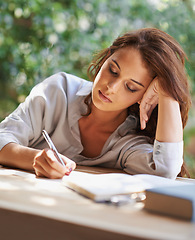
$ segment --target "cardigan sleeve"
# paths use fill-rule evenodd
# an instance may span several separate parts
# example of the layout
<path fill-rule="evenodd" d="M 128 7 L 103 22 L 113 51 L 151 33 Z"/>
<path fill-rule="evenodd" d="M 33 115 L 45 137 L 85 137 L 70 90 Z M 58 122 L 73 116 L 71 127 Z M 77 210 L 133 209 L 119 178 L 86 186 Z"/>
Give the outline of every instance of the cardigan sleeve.
<path fill-rule="evenodd" d="M 61 113 L 63 106 L 64 112 L 66 108 L 66 95 L 65 91 L 66 87 L 65 75 L 61 74 L 55 74 L 45 80 L 33 88 L 29 95 L 24 102 L 20 104 L 16 110 L 8 116 L 5 120 L 1 122 L 0 127 L 0 150 L 7 144 L 11 142 L 17 143 L 24 146 L 28 146 L 40 140 L 41 133 L 43 128 L 50 132 L 57 122 Z"/>
<path fill-rule="evenodd" d="M 156 175 L 165 177 L 175 179 L 181 170 L 181 167 L 183 163 L 183 141 L 176 143 L 158 142 L 160 141 L 155 140 L 154 145 L 148 143 L 146 137 L 142 136 L 135 136 L 131 141 L 126 143 L 122 149 L 119 155 L 119 161 L 121 166 L 127 173 L 132 174 L 139 174 L 139 173 Z"/>

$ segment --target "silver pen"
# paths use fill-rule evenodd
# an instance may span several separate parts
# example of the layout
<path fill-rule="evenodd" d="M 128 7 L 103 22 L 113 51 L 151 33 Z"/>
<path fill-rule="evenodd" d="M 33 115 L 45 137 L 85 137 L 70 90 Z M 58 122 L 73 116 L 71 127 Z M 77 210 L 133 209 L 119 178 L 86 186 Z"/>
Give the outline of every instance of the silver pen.
<path fill-rule="evenodd" d="M 42 134 L 44 137 L 49 146 L 49 148 L 53 150 L 55 154 L 58 161 L 65 167 L 66 167 L 66 166 L 64 162 L 60 156 L 56 148 L 48 134 L 44 129 L 42 132 Z"/>

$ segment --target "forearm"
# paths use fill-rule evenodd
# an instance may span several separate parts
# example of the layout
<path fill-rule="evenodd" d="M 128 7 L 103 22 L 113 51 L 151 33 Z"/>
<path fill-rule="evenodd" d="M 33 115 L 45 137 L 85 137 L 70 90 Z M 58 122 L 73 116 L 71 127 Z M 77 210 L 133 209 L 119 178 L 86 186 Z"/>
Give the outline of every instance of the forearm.
<path fill-rule="evenodd" d="M 158 118 L 156 134 L 156 139 L 160 142 L 179 142 L 183 140 L 183 131 L 181 115 L 180 110 L 179 103 L 172 98 L 167 96 L 164 95 L 166 94 L 159 93 L 159 99 L 158 114 Z"/>
<path fill-rule="evenodd" d="M 40 151 L 38 150 L 27 147 L 25 147 L 15 143 L 8 143 L 0 152 L 0 164 L 7 166 L 20 168 L 22 169 L 29 170 L 33 170 L 33 164 L 34 158 L 37 154 Z"/>

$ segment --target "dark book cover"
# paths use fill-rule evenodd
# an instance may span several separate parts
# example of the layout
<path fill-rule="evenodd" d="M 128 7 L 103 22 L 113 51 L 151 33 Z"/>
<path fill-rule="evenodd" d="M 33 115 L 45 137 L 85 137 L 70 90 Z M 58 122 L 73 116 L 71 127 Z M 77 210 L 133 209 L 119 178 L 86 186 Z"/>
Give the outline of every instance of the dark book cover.
<path fill-rule="evenodd" d="M 160 187 L 146 190 L 146 197 L 144 209 L 150 211 L 157 213 L 179 218 L 192 221 L 195 221 L 195 184 L 185 184 L 187 185 Z"/>

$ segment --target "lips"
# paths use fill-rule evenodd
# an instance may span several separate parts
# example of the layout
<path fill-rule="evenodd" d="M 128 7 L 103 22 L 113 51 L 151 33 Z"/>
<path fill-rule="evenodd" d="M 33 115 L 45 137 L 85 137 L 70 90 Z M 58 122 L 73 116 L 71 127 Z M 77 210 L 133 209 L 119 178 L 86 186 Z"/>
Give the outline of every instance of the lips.
<path fill-rule="evenodd" d="M 101 100 L 105 102 L 112 103 L 111 99 L 107 96 L 104 94 L 99 90 L 99 96 Z"/>

